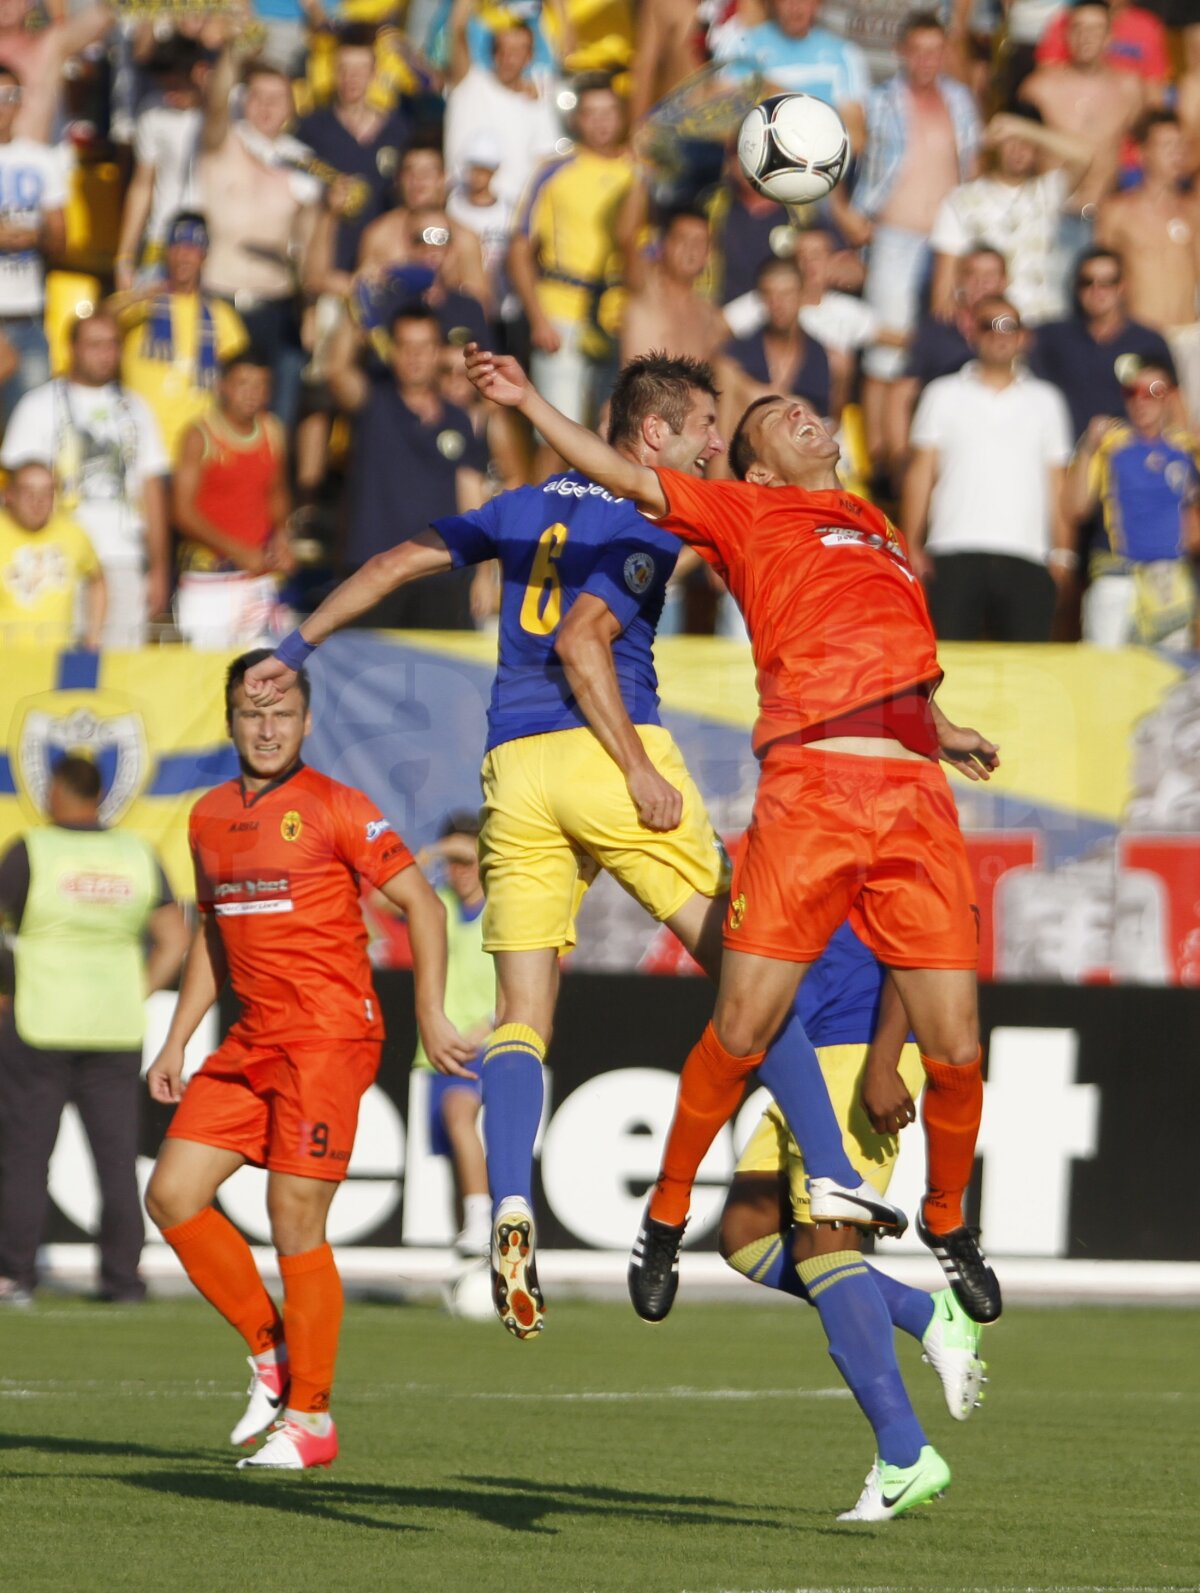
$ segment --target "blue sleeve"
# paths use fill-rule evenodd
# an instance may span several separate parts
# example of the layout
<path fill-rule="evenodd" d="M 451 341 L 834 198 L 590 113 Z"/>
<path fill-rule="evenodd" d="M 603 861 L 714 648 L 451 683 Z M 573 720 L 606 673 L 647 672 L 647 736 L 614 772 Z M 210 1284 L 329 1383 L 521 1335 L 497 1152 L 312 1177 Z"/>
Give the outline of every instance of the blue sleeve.
<path fill-rule="evenodd" d="M 652 595 L 662 591 L 674 567 L 681 545 L 676 539 L 659 538 L 632 530 L 607 545 L 579 592 L 599 597 L 614 616 L 623 632 L 638 615 Z"/>
<path fill-rule="evenodd" d="M 432 529 L 442 538 L 451 554 L 453 567 L 457 568 L 480 563 L 499 556 L 500 514 L 495 498 L 479 508 L 462 514 L 447 516 L 432 522 Z"/>

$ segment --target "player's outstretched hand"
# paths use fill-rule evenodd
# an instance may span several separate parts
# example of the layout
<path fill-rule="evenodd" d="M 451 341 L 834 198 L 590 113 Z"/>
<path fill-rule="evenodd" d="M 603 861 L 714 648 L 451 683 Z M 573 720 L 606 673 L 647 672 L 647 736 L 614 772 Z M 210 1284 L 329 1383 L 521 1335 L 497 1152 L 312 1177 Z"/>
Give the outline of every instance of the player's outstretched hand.
<path fill-rule="evenodd" d="M 999 766 L 999 746 L 989 741 L 973 728 L 956 726 L 942 716 L 938 721 L 938 732 L 941 758 L 956 768 L 972 781 L 987 781 Z"/>
<path fill-rule="evenodd" d="M 678 828 L 682 815 L 683 798 L 680 791 L 674 787 L 649 764 L 627 775 L 627 788 L 636 808 L 641 825 L 653 831 L 664 832 Z"/>
<path fill-rule="evenodd" d="M 297 672 L 273 655 L 248 669 L 244 678 L 245 692 L 250 699 L 257 707 L 269 707 L 280 701 L 297 679 Z"/>
<path fill-rule="evenodd" d="M 465 346 L 465 359 L 467 374 L 474 385 L 488 399 L 508 407 L 519 407 L 531 390 L 528 378 L 517 360 L 511 356 L 495 354 L 472 342 Z"/>
<path fill-rule="evenodd" d="M 172 1105 L 180 1101 L 186 1087 L 182 1077 L 184 1062 L 183 1047 L 166 1045 L 161 1051 L 147 1072 L 146 1080 L 151 1099 L 161 1104 Z"/>
<path fill-rule="evenodd" d="M 862 1103 L 872 1127 L 877 1134 L 894 1135 L 915 1120 L 916 1108 L 909 1091 L 896 1067 L 890 1063 L 872 1066 L 869 1059 L 861 1089 Z"/>
<path fill-rule="evenodd" d="M 439 1072 L 474 1080 L 478 1077 L 465 1064 L 473 1060 L 479 1049 L 463 1037 L 443 1013 L 437 1012 L 418 1018 L 418 1025 L 426 1054 L 433 1065 Z"/>

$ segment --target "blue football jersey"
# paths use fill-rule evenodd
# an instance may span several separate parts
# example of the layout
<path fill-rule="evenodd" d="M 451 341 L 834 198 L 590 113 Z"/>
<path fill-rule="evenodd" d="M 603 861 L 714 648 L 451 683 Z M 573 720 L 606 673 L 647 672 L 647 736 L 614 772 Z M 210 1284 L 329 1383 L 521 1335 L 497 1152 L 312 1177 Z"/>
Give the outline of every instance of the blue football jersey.
<path fill-rule="evenodd" d="M 575 702 L 554 649 L 558 626 L 577 596 L 591 593 L 604 601 L 622 628 L 612 650 L 625 708 L 634 724 L 659 725 L 657 680 L 651 647 L 667 584 L 681 544 L 641 516 L 630 502 L 614 497 L 579 473 L 569 472 L 539 484 L 502 493 L 478 510 L 434 521 L 433 528 L 446 542 L 456 568 L 496 558 L 503 569 L 498 664 L 489 708 L 487 749 L 523 737 L 585 726 L 587 722 Z"/>
<path fill-rule="evenodd" d="M 885 970 L 847 923 L 843 923 L 830 939 L 823 953 L 807 974 L 800 988 L 799 1010 L 802 1022 L 814 1047 L 868 1043 L 872 1040 L 877 1019 Z"/>

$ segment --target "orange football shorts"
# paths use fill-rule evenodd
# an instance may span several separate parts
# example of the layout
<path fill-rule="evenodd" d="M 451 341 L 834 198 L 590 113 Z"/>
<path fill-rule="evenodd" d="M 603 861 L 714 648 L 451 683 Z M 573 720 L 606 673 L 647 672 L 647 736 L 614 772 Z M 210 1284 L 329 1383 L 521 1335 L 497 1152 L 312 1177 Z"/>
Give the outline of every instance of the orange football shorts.
<path fill-rule="evenodd" d="M 189 1080 L 166 1135 L 240 1152 L 249 1163 L 275 1171 L 338 1183 L 345 1178 L 356 1132 L 360 1100 L 377 1075 L 383 1042 L 377 1039 L 278 1046 L 254 1045 L 230 1035 Z"/>
<path fill-rule="evenodd" d="M 976 968 L 978 957 L 978 909 L 954 802 L 941 767 L 927 760 L 864 756 L 788 745 L 768 749 L 760 773 L 752 821 L 735 860 L 730 903 L 723 936 L 727 948 L 789 961 L 809 963 L 818 957 L 832 933 L 854 908 L 856 925 L 882 963 L 903 968 Z"/>

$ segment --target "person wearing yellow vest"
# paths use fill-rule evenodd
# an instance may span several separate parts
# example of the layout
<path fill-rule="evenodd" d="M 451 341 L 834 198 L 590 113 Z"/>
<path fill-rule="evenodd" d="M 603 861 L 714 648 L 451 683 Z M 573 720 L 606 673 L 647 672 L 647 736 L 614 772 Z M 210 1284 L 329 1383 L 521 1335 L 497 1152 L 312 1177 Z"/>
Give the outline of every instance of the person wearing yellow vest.
<path fill-rule="evenodd" d="M 172 983 L 182 963 L 188 941 L 186 925 L 152 849 L 137 836 L 100 825 L 101 774 L 85 756 L 66 755 L 53 770 L 48 797 L 49 822 L 16 840 L 0 862 L 0 913 L 15 930 L 15 994 L 0 1023 L 0 1302 L 26 1304 L 36 1283 L 36 1254 L 43 1237 L 48 1203 L 48 1167 L 64 1106 L 77 1107 L 91 1148 L 101 1195 L 99 1298 L 114 1302 L 138 1302 L 145 1292 L 138 1270 L 144 1234 L 136 1176 L 141 1061 L 145 996 Z"/>
<path fill-rule="evenodd" d="M 436 892 L 445 906 L 448 951 L 445 1004 L 446 1015 L 464 1038 L 482 1047 L 494 1025 L 496 982 L 493 958 L 482 948 L 483 891 L 478 860 L 479 813 L 461 809 L 450 813 L 443 823 L 438 841 L 417 856 L 423 867 L 440 859 L 447 884 Z M 453 1170 L 460 1228 L 453 1247 L 463 1258 L 490 1254 L 492 1213 L 484 1151 L 478 1128 L 481 1103 L 478 1056 L 468 1065 L 475 1079 L 435 1071 L 419 1039 L 412 1067 L 431 1072 L 428 1091 L 430 1147 L 434 1154 L 450 1158 Z"/>

